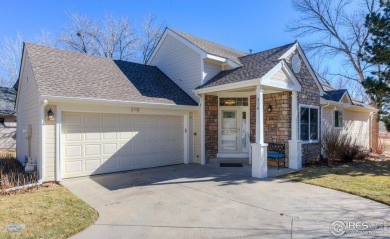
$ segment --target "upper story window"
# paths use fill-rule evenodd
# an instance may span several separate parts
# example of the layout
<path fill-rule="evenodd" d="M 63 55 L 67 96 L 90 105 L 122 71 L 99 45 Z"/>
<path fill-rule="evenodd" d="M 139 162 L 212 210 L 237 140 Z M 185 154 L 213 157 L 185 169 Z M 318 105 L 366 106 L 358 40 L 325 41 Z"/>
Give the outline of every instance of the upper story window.
<path fill-rule="evenodd" d="M 343 127 L 343 114 L 342 110 L 335 110 L 334 119 L 334 127 L 339 128 L 339 127 Z"/>
<path fill-rule="evenodd" d="M 315 106 L 301 106 L 300 109 L 300 117 L 299 121 L 300 131 L 300 140 L 305 141 L 311 142 L 312 141 L 318 141 L 319 139 L 319 107 Z"/>
<path fill-rule="evenodd" d="M 248 98 L 244 97 L 246 98 L 219 98 L 219 106 L 248 106 Z"/>

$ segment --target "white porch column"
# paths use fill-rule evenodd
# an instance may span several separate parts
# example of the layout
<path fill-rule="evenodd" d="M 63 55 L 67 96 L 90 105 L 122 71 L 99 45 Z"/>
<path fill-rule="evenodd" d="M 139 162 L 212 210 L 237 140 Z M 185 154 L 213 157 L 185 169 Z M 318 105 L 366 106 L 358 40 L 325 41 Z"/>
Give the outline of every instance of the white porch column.
<path fill-rule="evenodd" d="M 264 130 L 263 99 L 263 91 L 260 85 L 258 85 L 256 91 L 256 143 L 252 144 L 251 152 L 252 172 L 252 177 L 261 178 L 265 178 L 268 176 L 267 161 L 267 147 L 268 145 L 264 143 Z"/>
<path fill-rule="evenodd" d="M 201 165 L 205 165 L 206 161 L 205 146 L 205 96 L 203 93 L 201 96 L 200 94 L 201 101 L 200 99 L 201 113 L 200 115 L 201 119 Z"/>
<path fill-rule="evenodd" d="M 301 169 L 302 167 L 302 156 L 301 141 L 299 140 L 298 125 L 299 120 L 298 109 L 297 91 L 292 91 L 292 104 L 291 111 L 292 109 L 291 122 L 291 140 L 289 140 L 289 168 L 296 169 Z"/>

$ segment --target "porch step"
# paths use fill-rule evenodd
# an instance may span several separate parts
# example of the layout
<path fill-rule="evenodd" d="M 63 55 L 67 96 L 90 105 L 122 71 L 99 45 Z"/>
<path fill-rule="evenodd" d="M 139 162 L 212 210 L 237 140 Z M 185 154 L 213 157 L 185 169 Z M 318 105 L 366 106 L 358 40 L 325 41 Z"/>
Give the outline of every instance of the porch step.
<path fill-rule="evenodd" d="M 209 163 L 212 164 L 229 163 L 236 163 L 247 164 L 249 163 L 249 159 L 247 158 L 211 158 L 213 159 L 209 159 Z"/>

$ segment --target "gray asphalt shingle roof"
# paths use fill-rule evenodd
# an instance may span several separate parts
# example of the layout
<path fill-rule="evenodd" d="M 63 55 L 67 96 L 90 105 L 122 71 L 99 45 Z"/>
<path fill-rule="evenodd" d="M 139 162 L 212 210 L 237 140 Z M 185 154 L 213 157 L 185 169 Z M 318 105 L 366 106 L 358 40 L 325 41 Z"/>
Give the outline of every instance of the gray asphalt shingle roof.
<path fill-rule="evenodd" d="M 279 58 L 290 48 L 295 44 L 295 42 L 289 44 L 271 49 L 257 53 L 252 54 L 244 56 L 238 58 L 242 66 L 231 70 L 222 71 L 215 76 L 203 85 L 198 87 L 197 89 L 205 88 L 210 87 L 217 86 L 225 84 L 233 83 L 260 78 L 268 72 L 276 65 L 280 62 Z"/>
<path fill-rule="evenodd" d="M 16 113 L 15 110 L 15 102 L 17 93 L 15 89 L 14 88 L 0 87 L 0 115 L 13 115 Z"/>
<path fill-rule="evenodd" d="M 324 98 L 325 100 L 336 101 L 336 102 L 340 101 L 345 92 L 348 92 L 347 89 L 341 89 L 337 90 L 333 90 L 323 92 L 326 93 L 321 97 Z"/>
<path fill-rule="evenodd" d="M 201 49 L 210 54 L 218 56 L 229 59 L 239 64 L 240 64 L 239 56 L 240 57 L 247 55 L 247 53 L 232 48 L 215 43 L 195 36 L 185 33 L 174 29 L 168 28 L 190 42 Z"/>
<path fill-rule="evenodd" d="M 180 105 L 197 105 L 197 103 L 155 66 L 148 66 L 135 63 L 120 61 L 64 50 L 28 43 L 24 43 L 29 57 L 37 84 L 39 93 L 42 95 L 66 97 L 71 97 L 140 102 L 151 103 L 162 103 Z"/>

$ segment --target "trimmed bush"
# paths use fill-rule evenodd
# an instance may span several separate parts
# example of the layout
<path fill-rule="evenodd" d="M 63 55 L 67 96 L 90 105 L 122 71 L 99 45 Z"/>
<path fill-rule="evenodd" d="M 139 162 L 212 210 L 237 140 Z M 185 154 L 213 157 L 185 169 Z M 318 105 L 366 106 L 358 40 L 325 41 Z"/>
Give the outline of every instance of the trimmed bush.
<path fill-rule="evenodd" d="M 368 155 L 368 151 L 361 146 L 352 143 L 350 138 L 345 135 L 338 135 L 331 132 L 323 134 L 322 145 L 328 158 L 328 164 L 331 165 L 337 162 L 351 162 L 354 160 L 361 160 L 365 159 Z"/>

